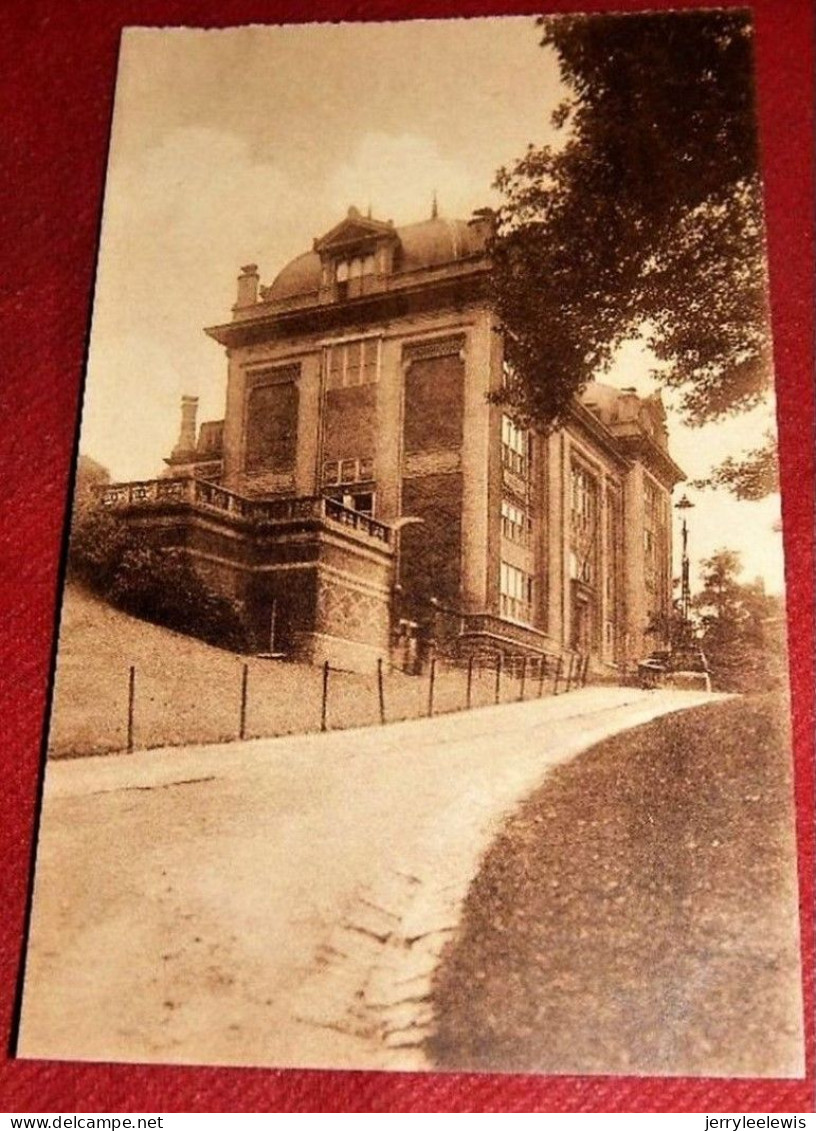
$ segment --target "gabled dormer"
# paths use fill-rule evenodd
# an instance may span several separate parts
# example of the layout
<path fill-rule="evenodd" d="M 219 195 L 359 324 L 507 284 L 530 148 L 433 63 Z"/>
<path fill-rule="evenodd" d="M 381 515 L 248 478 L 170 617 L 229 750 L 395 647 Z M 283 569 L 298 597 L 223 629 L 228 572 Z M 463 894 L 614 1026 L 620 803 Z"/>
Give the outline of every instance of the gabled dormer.
<path fill-rule="evenodd" d="M 400 242 L 392 221 L 384 222 L 363 216 L 353 205 L 343 220 L 326 234 L 314 241 L 313 250 L 319 256 L 321 265 L 320 300 L 324 302 L 341 301 L 376 291 L 382 287 L 382 279 L 393 272 L 395 252 Z"/>

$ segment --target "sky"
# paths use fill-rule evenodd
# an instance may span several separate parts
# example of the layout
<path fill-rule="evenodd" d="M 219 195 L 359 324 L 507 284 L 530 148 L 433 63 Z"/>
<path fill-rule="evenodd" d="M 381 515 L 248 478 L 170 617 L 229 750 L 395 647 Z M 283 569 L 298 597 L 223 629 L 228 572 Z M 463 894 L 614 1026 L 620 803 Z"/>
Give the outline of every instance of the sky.
<path fill-rule="evenodd" d="M 177 436 L 181 394 L 200 396 L 199 421 L 223 417 L 227 362 L 220 347 L 204 335 L 202 327 L 230 320 L 240 265 L 258 263 L 263 284 L 340 220 L 352 204 L 399 225 L 427 218 L 436 192 L 442 216 L 467 218 L 475 208 L 499 202 L 492 185 L 497 169 L 521 155 L 527 146 L 554 140 L 549 117 L 564 95 L 553 54 L 539 46 L 539 33 L 529 17 L 392 23 L 239 28 L 227 30 L 127 29 L 123 35 L 106 189 L 80 447 L 120 481 L 158 476 Z M 691 557 L 694 562 L 724 546 L 741 552 L 745 579 L 763 578 L 769 591 L 782 592 L 783 574 L 778 497 L 755 503 L 738 502 L 725 493 L 688 490 Z M 686 428 L 670 408 L 671 452 L 693 480 L 726 455 L 759 445 L 774 412 L 770 405 L 741 418 L 701 429 Z M 624 346 L 604 382 L 652 391 L 649 357 L 637 342 Z"/>

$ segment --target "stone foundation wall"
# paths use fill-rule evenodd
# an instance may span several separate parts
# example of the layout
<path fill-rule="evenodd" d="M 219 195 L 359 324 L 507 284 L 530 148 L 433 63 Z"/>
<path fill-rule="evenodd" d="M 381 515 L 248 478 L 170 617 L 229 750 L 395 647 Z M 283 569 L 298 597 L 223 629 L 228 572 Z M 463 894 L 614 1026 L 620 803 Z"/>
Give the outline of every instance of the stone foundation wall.
<path fill-rule="evenodd" d="M 123 511 L 123 517 L 154 545 L 185 551 L 198 574 L 218 592 L 242 604 L 250 631 L 252 648 L 259 652 L 277 652 L 316 664 L 328 659 L 333 665 L 353 670 L 372 671 L 378 657 L 388 658 L 390 643 L 390 597 L 392 581 L 392 553 L 388 544 L 346 524 L 308 515 L 308 499 L 306 516 L 260 526 L 235 515 L 202 509 L 180 502 Z"/>

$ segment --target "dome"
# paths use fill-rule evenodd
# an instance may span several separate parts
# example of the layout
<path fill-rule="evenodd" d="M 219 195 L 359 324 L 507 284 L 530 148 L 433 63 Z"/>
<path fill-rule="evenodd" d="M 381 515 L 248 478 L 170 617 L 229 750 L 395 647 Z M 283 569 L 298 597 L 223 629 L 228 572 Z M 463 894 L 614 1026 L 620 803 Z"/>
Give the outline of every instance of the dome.
<path fill-rule="evenodd" d="M 394 269 L 395 273 L 409 272 L 453 262 L 483 252 L 485 248 L 485 229 L 483 224 L 435 217 L 434 218 L 392 230 L 398 241 Z M 262 293 L 265 300 L 274 302 L 317 293 L 321 282 L 321 259 L 318 251 L 311 251 L 297 257 L 288 263 Z"/>
<path fill-rule="evenodd" d="M 478 227 L 462 220 L 451 220 L 438 217 L 397 229 L 402 251 L 398 261 L 398 270 L 409 271 L 435 266 L 461 259 L 484 251 L 485 243 L 484 236 Z"/>
<path fill-rule="evenodd" d="M 265 289 L 265 298 L 269 301 L 276 301 L 317 292 L 320 286 L 321 272 L 321 263 L 319 255 L 313 251 L 300 255 L 288 263 L 279 273 L 269 287 Z"/>

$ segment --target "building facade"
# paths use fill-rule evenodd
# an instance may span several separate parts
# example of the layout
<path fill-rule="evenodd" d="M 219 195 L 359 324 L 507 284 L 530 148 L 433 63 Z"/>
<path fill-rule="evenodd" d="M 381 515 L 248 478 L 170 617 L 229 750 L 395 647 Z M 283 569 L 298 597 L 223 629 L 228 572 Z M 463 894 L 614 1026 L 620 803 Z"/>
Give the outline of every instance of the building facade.
<path fill-rule="evenodd" d="M 183 545 L 204 575 L 245 604 L 260 649 L 361 667 L 384 655 L 411 655 L 428 640 L 457 652 L 487 649 L 531 657 L 576 652 L 589 657 L 594 671 L 612 673 L 653 651 L 671 610 L 671 490 L 684 475 L 669 455 L 665 415 L 659 397 L 644 398 L 597 383 L 588 387 L 561 430 L 547 435 L 521 426 L 489 395 L 502 389 L 502 341 L 488 297 L 490 214 L 478 213 L 468 222 L 438 217 L 399 229 L 354 210 L 263 287 L 254 264 L 242 269 L 232 319 L 206 332 L 227 351 L 228 369 L 225 419 L 196 426 L 196 399 L 183 399 L 181 434 L 162 478 L 151 483 L 114 485 L 104 498 L 166 544 Z"/>

